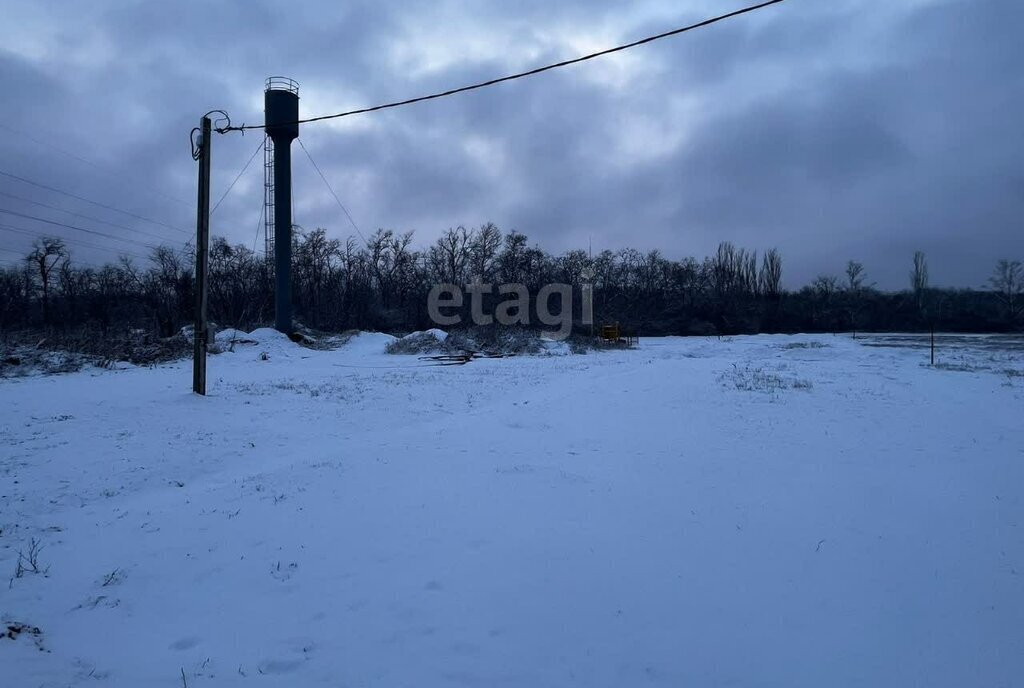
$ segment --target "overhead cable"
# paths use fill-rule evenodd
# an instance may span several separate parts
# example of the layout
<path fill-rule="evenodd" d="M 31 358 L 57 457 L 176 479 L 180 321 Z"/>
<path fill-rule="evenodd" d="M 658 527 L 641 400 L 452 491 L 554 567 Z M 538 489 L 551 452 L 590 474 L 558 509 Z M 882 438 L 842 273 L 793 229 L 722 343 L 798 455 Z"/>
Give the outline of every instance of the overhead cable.
<path fill-rule="evenodd" d="M 304 124 L 394 108 L 445 97 L 494 85 L 534 75 L 551 70 L 575 64 L 622 51 L 662 39 L 678 35 L 783 2 L 785 0 L 770 0 L 711 18 L 703 21 L 590 54 L 490 80 L 437 93 L 339 113 L 319 116 L 278 124 L 282 126 Z M 264 124 L 233 126 L 229 124 L 215 129 L 220 133 L 266 128 Z"/>

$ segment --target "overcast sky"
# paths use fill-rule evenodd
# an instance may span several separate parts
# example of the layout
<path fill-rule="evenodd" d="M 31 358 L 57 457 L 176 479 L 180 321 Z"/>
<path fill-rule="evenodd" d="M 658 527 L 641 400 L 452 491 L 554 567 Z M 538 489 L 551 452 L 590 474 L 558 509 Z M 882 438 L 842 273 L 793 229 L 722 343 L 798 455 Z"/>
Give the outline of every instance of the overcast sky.
<path fill-rule="evenodd" d="M 1017 0 L 790 0 L 692 33 L 520 81 L 409 107 L 304 126 L 300 135 L 366 236 L 379 227 L 414 231 L 423 246 L 448 227 L 493 222 L 556 254 L 572 248 L 661 250 L 668 258 L 708 255 L 724 239 L 753 250 L 781 249 L 786 285 L 797 286 L 823 273 L 840 274 L 848 259 L 860 260 L 880 288 L 905 288 L 913 251 L 926 251 L 934 284 L 980 288 L 998 258 L 1024 258 L 1024 4 Z M 148 244 L 160 237 L 181 245 L 194 229 L 195 165 L 189 154 L 188 133 L 206 110 L 223 107 L 236 123 L 261 123 L 263 79 L 277 73 L 299 80 L 302 116 L 314 116 L 433 92 L 567 58 L 670 29 L 750 4 L 741 0 L 596 0 L 496 2 L 259 2 L 0 1 L 0 170 L 174 226 L 146 223 L 0 175 L 0 208 L 72 224 Z M 356 234 L 295 143 L 295 221 L 342 238 Z M 254 162 L 213 218 L 213 232 L 252 246 L 258 235 L 263 166 Z M 74 238 L 73 257 L 97 264 L 124 250 L 146 254 L 147 248 L 0 213 L 0 224 Z M 215 137 L 213 198 L 218 199 L 262 140 L 259 131 Z M 0 260 L 11 261 L 31 240 L 27 234 L 0 230 Z M 115 227 L 27 203 L 13 195 L 110 221 Z"/>

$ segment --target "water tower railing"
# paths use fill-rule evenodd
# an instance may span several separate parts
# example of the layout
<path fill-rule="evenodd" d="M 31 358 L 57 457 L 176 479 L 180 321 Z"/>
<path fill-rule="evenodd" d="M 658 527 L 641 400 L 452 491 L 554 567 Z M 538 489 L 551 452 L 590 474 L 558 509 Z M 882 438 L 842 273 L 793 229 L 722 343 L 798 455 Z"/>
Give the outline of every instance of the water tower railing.
<path fill-rule="evenodd" d="M 271 76 L 266 79 L 266 90 L 283 90 L 291 93 L 298 94 L 299 90 L 299 86 L 298 82 L 291 78 L 280 76 Z"/>

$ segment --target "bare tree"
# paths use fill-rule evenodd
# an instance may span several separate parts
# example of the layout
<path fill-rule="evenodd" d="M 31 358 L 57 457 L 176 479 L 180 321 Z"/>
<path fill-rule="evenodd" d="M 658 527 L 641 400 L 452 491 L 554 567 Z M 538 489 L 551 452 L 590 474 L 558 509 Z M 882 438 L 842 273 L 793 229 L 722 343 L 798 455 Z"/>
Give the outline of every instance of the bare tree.
<path fill-rule="evenodd" d="M 740 279 L 736 247 L 730 242 L 720 242 L 715 255 L 710 260 L 712 287 L 718 298 L 723 299 L 734 292 Z"/>
<path fill-rule="evenodd" d="M 470 250 L 471 278 L 478 279 L 484 283 L 490 283 L 493 279 L 497 266 L 498 253 L 502 243 L 502 235 L 497 226 L 492 223 L 483 224 L 472 236 L 469 249 Z"/>
<path fill-rule="evenodd" d="M 911 285 L 917 307 L 919 313 L 923 315 L 925 311 L 925 300 L 926 294 L 929 284 L 929 273 L 927 261 L 924 252 L 918 251 L 914 253 L 913 266 L 910 276 Z"/>
<path fill-rule="evenodd" d="M 558 280 L 572 285 L 578 285 L 582 283 L 582 275 L 589 265 L 590 261 L 586 251 L 577 249 L 566 252 L 565 254 L 555 259 L 556 276 Z"/>
<path fill-rule="evenodd" d="M 693 258 L 686 258 L 669 265 L 668 287 L 670 291 L 681 299 L 685 307 L 693 309 L 698 297 L 704 289 L 703 275 L 700 264 Z"/>
<path fill-rule="evenodd" d="M 1005 308 L 1009 322 L 1012 326 L 1024 312 L 1024 267 L 1019 260 L 998 260 L 998 262 L 988 283 Z"/>
<path fill-rule="evenodd" d="M 781 293 L 781 284 L 782 264 L 781 257 L 777 249 L 773 248 L 764 253 L 759 279 L 761 292 L 767 297 L 771 299 L 777 299 Z"/>
<path fill-rule="evenodd" d="M 815 300 L 821 316 L 827 325 L 834 331 L 835 327 L 835 299 L 836 295 L 839 290 L 839 279 L 833 275 L 819 275 L 812 283 L 811 288 L 815 296 Z"/>
<path fill-rule="evenodd" d="M 517 283 L 522 282 L 526 279 L 525 269 L 528 236 L 513 230 L 504 237 L 503 247 L 497 258 L 498 263 L 499 279 L 505 283 Z"/>
<path fill-rule="evenodd" d="M 68 260 L 68 254 L 64 240 L 55 237 L 43 236 L 35 241 L 31 252 L 26 259 L 32 266 L 39 278 L 42 297 L 42 311 L 44 324 L 49 325 L 50 321 L 50 291 L 53 272 L 60 262 Z"/>
<path fill-rule="evenodd" d="M 318 228 L 308 233 L 299 233 L 298 239 L 293 255 L 293 279 L 299 300 L 304 306 L 304 315 L 308 323 L 322 324 L 325 308 L 330 299 L 328 285 L 336 269 L 341 252 L 340 240 L 327 238 L 326 230 Z"/>
<path fill-rule="evenodd" d="M 322 229 L 295 234 L 293 281 L 296 313 L 307 324 L 318 329 L 369 328 L 392 330 L 421 329 L 430 322 L 424 306 L 430 287 L 439 281 L 463 284 L 479 277 L 486 285 L 498 281 L 523 283 L 532 295 L 546 283 L 592 284 L 596 319 L 656 333 L 835 329 L 839 327 L 890 329 L 926 325 L 974 330 L 990 326 L 989 310 L 1004 304 L 1011 323 L 1019 326 L 1024 312 L 1024 269 L 1019 261 L 999 261 L 989 282 L 992 291 L 946 290 L 931 288 L 924 253 L 916 253 L 910 277 L 913 292 L 897 299 L 873 292 L 862 263 L 850 260 L 839 277 L 826 275 L 799 291 L 783 307 L 782 258 L 775 248 L 761 255 L 725 241 L 707 258 L 670 259 L 656 250 L 625 249 L 594 254 L 577 249 L 554 257 L 517 232 L 504 233 L 489 223 L 474 230 L 454 227 L 431 246 L 414 247 L 411 235 L 381 229 L 362 246 L 354 240 L 338 242 Z M 163 336 L 172 335 L 190 320 L 194 286 L 190 251 L 156 249 L 145 262 L 117 261 L 95 269 L 71 265 L 59 240 L 40 244 L 14 268 L 0 267 L 0 334 L 29 332 L 44 319 L 50 337 L 81 335 L 66 328 L 81 327 L 84 334 L 98 326 L 101 336 L 147 327 Z M 210 319 L 239 327 L 264 323 L 273 303 L 272 264 L 248 248 L 215 237 L 210 248 Z M 949 307 L 942 311 L 944 294 Z"/>
<path fill-rule="evenodd" d="M 845 287 L 848 304 L 848 315 L 854 338 L 860 323 L 862 311 L 862 296 L 865 286 L 866 273 L 863 264 L 857 261 L 849 260 L 845 272 L 847 280 Z"/>
<path fill-rule="evenodd" d="M 460 285 L 467 282 L 467 267 L 469 267 L 471 255 L 471 239 L 468 231 L 463 225 L 454 229 L 450 229 L 437 239 L 429 254 L 430 264 L 439 281 L 443 283 Z"/>
<path fill-rule="evenodd" d="M 757 263 L 757 251 L 748 252 L 741 249 L 738 256 L 739 260 L 739 270 L 741 285 L 741 291 L 745 294 L 752 296 L 756 296 L 760 294 Z"/>
<path fill-rule="evenodd" d="M 0 270 L 0 331 L 5 331 L 16 323 L 23 322 L 27 319 L 30 309 L 32 286 L 32 266 L 27 263 L 21 266 Z"/>
<path fill-rule="evenodd" d="M 847 265 L 845 272 L 847 279 L 846 289 L 850 292 L 856 294 L 863 288 L 865 277 L 865 267 L 859 262 L 850 260 Z"/>
<path fill-rule="evenodd" d="M 828 302 L 835 295 L 839 288 L 839 279 L 833 275 L 819 275 L 812 284 L 812 287 L 819 297 Z"/>

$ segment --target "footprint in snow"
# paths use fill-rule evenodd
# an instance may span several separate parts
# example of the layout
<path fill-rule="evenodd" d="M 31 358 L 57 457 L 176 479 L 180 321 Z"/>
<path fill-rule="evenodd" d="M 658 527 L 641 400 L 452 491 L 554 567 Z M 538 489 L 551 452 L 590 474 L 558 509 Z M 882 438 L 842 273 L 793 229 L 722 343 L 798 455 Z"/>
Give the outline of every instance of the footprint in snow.
<path fill-rule="evenodd" d="M 200 637 L 193 636 L 189 636 L 180 639 L 170 644 L 169 648 L 173 650 L 187 650 L 197 646 L 201 641 Z"/>
<path fill-rule="evenodd" d="M 258 672 L 261 674 L 278 674 L 289 673 L 299 668 L 301 661 L 297 660 L 270 660 L 258 665 Z"/>

